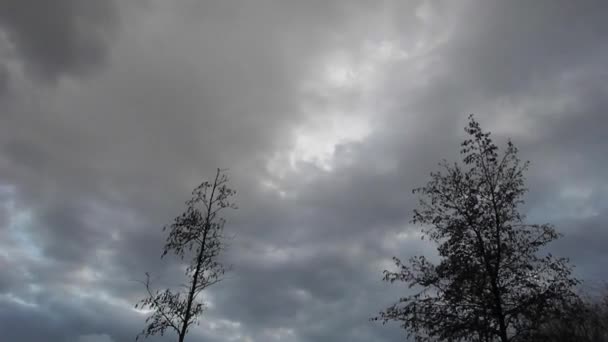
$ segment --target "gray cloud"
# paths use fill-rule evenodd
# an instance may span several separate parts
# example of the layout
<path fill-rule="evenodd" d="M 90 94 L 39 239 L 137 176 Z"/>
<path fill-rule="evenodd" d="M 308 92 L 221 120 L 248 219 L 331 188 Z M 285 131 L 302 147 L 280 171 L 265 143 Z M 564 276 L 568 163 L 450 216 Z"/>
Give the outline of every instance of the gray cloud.
<path fill-rule="evenodd" d="M 79 342 L 113 342 L 112 338 L 105 334 L 100 334 L 98 335 L 92 334 L 90 335 L 81 335 L 79 339 Z"/>
<path fill-rule="evenodd" d="M 527 177 L 531 191 L 525 208 L 531 220 L 553 222 L 566 237 L 554 246 L 555 253 L 571 256 L 582 278 L 605 279 L 603 268 L 607 194 L 605 180 L 606 120 L 606 25 L 601 17 L 603 3 L 540 3 L 529 6 L 515 2 L 386 2 L 381 5 L 350 2 L 138 2 L 62 1 L 52 6 L 20 1 L 0 10 L 0 26 L 12 48 L 0 78 L 2 110 L 0 134 L 0 326 L 4 339 L 26 341 L 130 341 L 143 325 L 144 317 L 129 308 L 143 294 L 137 280 L 150 270 L 161 287 L 179 276 L 176 260 L 159 260 L 163 238 L 160 228 L 178 214 L 191 188 L 219 167 L 230 167 L 240 209 L 229 215 L 228 233 L 235 235 L 224 258 L 235 269 L 224 282 L 207 293 L 211 308 L 194 334 L 206 340 L 297 341 L 396 341 L 404 337 L 397 327 L 374 324 L 367 320 L 406 290 L 379 281 L 391 255 L 433 254 L 432 246 L 420 241 L 409 221 L 416 200 L 410 190 L 422 184 L 441 158 L 456 159 L 466 115 L 473 111 L 501 142 L 510 136 L 533 165 Z M 14 64 L 22 65 L 33 78 L 16 73 Z M 63 75 L 86 75 L 54 83 Z M 32 6 L 48 6 L 43 12 L 34 11 Z"/>
<path fill-rule="evenodd" d="M 95 1 L 78 1 L 70 0 L 47 2 L 9 0 L 4 2 L 0 12 L 0 27 L 6 38 L 6 44 L 13 48 L 26 71 L 42 79 L 53 80 L 64 74 L 81 73 L 86 73 L 92 68 L 103 62 L 107 54 L 107 46 L 112 35 L 112 31 L 118 22 L 113 2 L 109 0 Z"/>

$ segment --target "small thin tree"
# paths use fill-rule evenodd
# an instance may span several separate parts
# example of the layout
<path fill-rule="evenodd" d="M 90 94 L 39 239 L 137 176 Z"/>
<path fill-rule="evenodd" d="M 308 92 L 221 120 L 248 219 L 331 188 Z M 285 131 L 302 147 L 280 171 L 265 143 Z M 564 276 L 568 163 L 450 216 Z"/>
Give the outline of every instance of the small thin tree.
<path fill-rule="evenodd" d="M 384 271 L 384 280 L 390 282 L 404 282 L 416 290 L 410 295 L 403 297 L 373 319 L 384 321 L 397 321 L 417 341 L 533 341 L 542 323 L 556 317 L 565 306 L 576 298 L 573 288 L 579 281 L 571 276 L 571 269 L 566 259 L 538 255 L 541 248 L 560 236 L 549 224 L 527 224 L 518 209 L 527 190 L 524 185 L 524 172 L 529 164 L 520 162 L 516 147 L 509 141 L 503 154 L 499 157 L 498 148 L 471 115 L 465 131 L 470 135 L 462 144 L 462 164 L 441 162 L 442 171 L 431 173 L 431 178 L 427 185 L 413 191 L 421 196 L 419 206 L 414 212 L 413 223 L 423 224 L 423 236 L 438 244 L 439 263 L 434 264 L 423 256 L 411 258 L 408 266 L 395 257 L 396 271 Z"/>
<path fill-rule="evenodd" d="M 164 227 L 163 231 L 169 231 L 161 258 L 171 253 L 188 262 L 185 272 L 187 283 L 177 290 L 166 289 L 162 291 L 151 289 L 150 276 L 146 272 L 146 279 L 143 283 L 147 292 L 147 297 L 140 301 L 135 307 L 152 311 L 151 315 L 146 319 L 146 325 L 136 339 L 158 334 L 163 335 L 168 330 L 173 330 L 178 336 L 178 341 L 183 342 L 191 326 L 196 324 L 205 307 L 199 298 L 201 292 L 210 286 L 222 280 L 225 269 L 218 259 L 220 252 L 224 249 L 223 228 L 226 220 L 220 216 L 223 209 L 236 207 L 230 198 L 237 192 L 227 186 L 229 179 L 223 170 L 218 169 L 215 177 L 212 182 L 205 181 L 192 191 L 192 198 L 186 202 L 186 210 L 180 215 L 175 218 L 172 224 Z"/>

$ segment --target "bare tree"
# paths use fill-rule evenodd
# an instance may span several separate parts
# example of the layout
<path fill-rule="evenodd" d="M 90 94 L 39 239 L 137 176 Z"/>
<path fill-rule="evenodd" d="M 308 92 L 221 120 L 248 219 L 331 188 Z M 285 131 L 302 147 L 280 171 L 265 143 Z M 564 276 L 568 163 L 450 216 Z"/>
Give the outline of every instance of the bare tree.
<path fill-rule="evenodd" d="M 186 202 L 186 211 L 175 218 L 172 224 L 164 227 L 163 231 L 169 231 L 161 258 L 170 253 L 174 254 L 183 260 L 188 260 L 188 265 L 185 272 L 187 283 L 177 290 L 166 289 L 162 291 L 151 289 L 150 277 L 147 272 L 144 284 L 147 291 L 147 296 L 134 307 L 154 311 L 146 320 L 146 326 L 135 340 L 157 334 L 162 335 L 168 330 L 173 330 L 178 336 L 178 341 L 183 342 L 191 326 L 196 324 L 205 307 L 199 299 L 201 292 L 210 286 L 222 280 L 225 269 L 217 258 L 224 247 L 223 230 L 225 219 L 219 215 L 226 208 L 237 208 L 230 199 L 236 192 L 227 186 L 229 179 L 222 169 L 218 169 L 214 181 L 210 182 L 205 181 L 192 191 L 192 198 Z"/>
<path fill-rule="evenodd" d="M 516 147 L 509 141 L 503 154 L 499 157 L 498 148 L 471 115 L 465 130 L 470 136 L 462 144 L 462 163 L 441 163 L 441 171 L 433 173 L 427 185 L 414 190 L 420 197 L 419 208 L 415 210 L 413 222 L 423 225 L 423 236 L 438 244 L 440 263 L 434 264 L 422 256 L 412 258 L 408 265 L 394 258 L 398 270 L 384 272 L 384 281 L 406 283 L 415 290 L 411 295 L 401 298 L 375 318 L 384 322 L 397 321 L 417 341 L 533 341 L 542 324 L 558 316 L 576 297 L 573 289 L 579 281 L 571 276 L 571 269 L 567 260 L 549 255 L 539 256 L 540 249 L 560 236 L 549 224 L 526 224 L 524 216 L 518 210 L 526 190 L 523 175 L 529 164 L 518 159 Z"/>

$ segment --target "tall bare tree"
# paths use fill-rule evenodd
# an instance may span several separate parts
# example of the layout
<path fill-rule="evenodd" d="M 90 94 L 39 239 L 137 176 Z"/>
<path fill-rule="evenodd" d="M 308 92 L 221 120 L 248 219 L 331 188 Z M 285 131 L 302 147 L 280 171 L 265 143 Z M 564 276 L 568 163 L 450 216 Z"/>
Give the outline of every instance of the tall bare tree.
<path fill-rule="evenodd" d="M 400 299 L 375 318 L 384 321 L 397 321 L 418 341 L 533 341 L 541 325 L 557 316 L 576 296 L 572 289 L 579 281 L 571 276 L 571 269 L 566 259 L 546 255 L 540 256 L 540 249 L 560 236 L 550 224 L 527 224 L 518 209 L 527 190 L 524 185 L 524 172 L 528 166 L 527 162 L 522 163 L 517 156 L 517 148 L 509 141 L 501 156 L 490 137 L 471 116 L 465 130 L 469 136 L 461 145 L 462 163 L 441 163 L 441 171 L 433 173 L 427 185 L 414 190 L 420 197 L 419 208 L 414 211 L 413 222 L 423 225 L 423 236 L 438 244 L 439 262 L 434 264 L 423 256 L 411 258 L 408 265 L 395 258 L 396 270 L 384 272 L 384 280 L 391 282 L 404 282 L 415 289 L 413 293 Z"/>
<path fill-rule="evenodd" d="M 205 181 L 192 191 L 192 198 L 186 202 L 186 210 L 180 215 L 175 218 L 172 224 L 164 227 L 163 231 L 169 231 L 161 258 L 169 254 L 173 254 L 188 262 L 185 274 L 188 282 L 177 290 L 168 289 L 160 291 L 151 289 L 150 277 L 147 272 L 144 284 L 148 295 L 134 307 L 153 311 L 151 315 L 146 319 L 146 326 L 135 340 L 157 334 L 162 335 L 168 330 L 173 331 L 178 335 L 178 341 L 183 342 L 187 333 L 192 325 L 198 323 L 199 316 L 203 313 L 205 306 L 199 299 L 201 292 L 210 286 L 222 280 L 225 269 L 218 259 L 220 252 L 224 249 L 223 228 L 226 220 L 219 215 L 226 208 L 237 208 L 230 199 L 236 192 L 227 186 L 229 179 L 223 170 L 218 169 L 215 177 L 212 182 Z"/>

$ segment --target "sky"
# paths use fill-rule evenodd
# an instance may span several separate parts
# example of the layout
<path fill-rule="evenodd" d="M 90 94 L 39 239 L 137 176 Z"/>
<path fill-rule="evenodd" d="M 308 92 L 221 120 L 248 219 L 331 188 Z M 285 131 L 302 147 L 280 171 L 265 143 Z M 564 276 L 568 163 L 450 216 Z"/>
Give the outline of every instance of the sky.
<path fill-rule="evenodd" d="M 425 184 L 442 159 L 456 161 L 468 116 L 471 112 L 501 147 L 510 137 L 531 165 L 526 177 L 529 190 L 523 210 L 531 223 L 551 223 L 565 236 L 550 246 L 552 254 L 569 257 L 587 289 L 608 278 L 608 181 L 608 20 L 608 2 L 585 0 L 340 1 L 62 0 L 0 0 L 0 341 L 130 342 L 144 326 L 145 313 L 132 307 L 145 294 L 139 281 L 150 271 L 159 287 L 176 283 L 182 266 L 175 259 L 160 259 L 164 237 L 161 228 L 181 212 L 192 188 L 215 174 L 216 168 L 228 168 L 239 209 L 227 214 L 226 233 L 232 236 L 221 261 L 233 268 L 224 281 L 204 293 L 208 307 L 199 326 L 191 331 L 189 341 L 387 342 L 404 340 L 405 333 L 395 325 L 368 321 L 409 290 L 404 286 L 382 283 L 382 271 L 391 265 L 391 256 L 433 255 L 435 246 L 420 240 L 419 227 L 410 223 L 417 200 L 410 190 Z M 149 341 L 173 341 L 171 335 Z"/>

